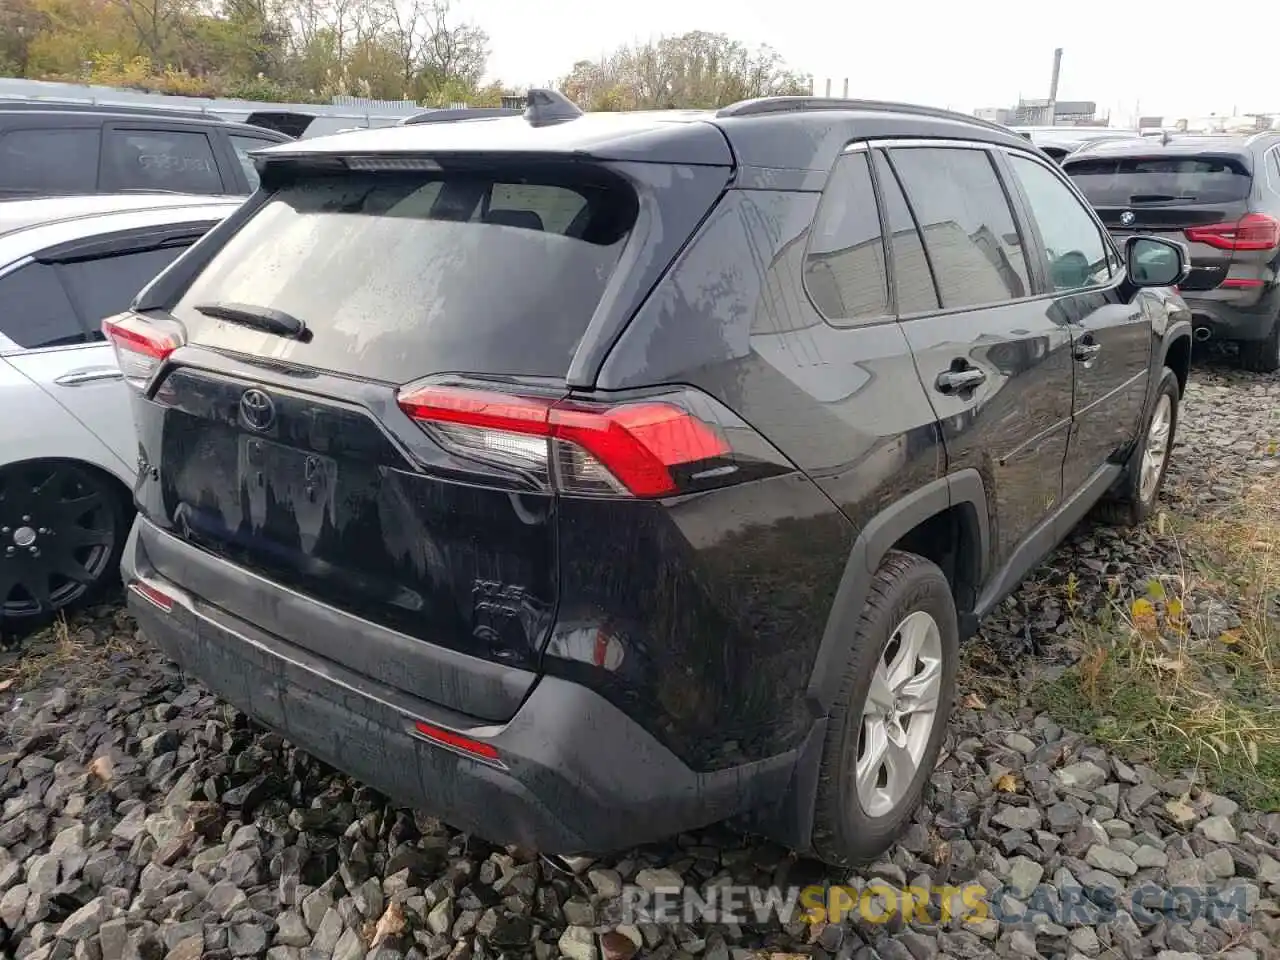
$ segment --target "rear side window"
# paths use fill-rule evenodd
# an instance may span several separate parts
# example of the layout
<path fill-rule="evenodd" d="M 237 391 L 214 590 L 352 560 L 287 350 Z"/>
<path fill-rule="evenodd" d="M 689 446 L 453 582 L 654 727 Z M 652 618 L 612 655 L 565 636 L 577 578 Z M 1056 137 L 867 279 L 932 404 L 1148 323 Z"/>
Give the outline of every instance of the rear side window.
<path fill-rule="evenodd" d="M 884 208 L 885 219 L 890 233 L 890 251 L 892 259 L 898 313 L 903 315 L 938 310 L 939 303 L 932 273 L 919 231 L 906 202 L 899 181 L 882 154 L 877 153 L 875 161 L 876 175 Z"/>
<path fill-rule="evenodd" d="M 1251 188 L 1251 176 L 1243 162 L 1235 158 L 1166 156 L 1150 158 L 1103 158 L 1083 159 L 1067 164 L 1066 171 L 1094 207 L 1135 205 L 1145 203 L 1225 203 L 1246 200 Z"/>
<path fill-rule="evenodd" d="M 0 278 L 0 331 L 21 347 L 33 349 L 80 343 L 87 339 L 84 329 L 53 266 L 40 263 L 30 263 Z"/>
<path fill-rule="evenodd" d="M 10 130 L 0 135 L 0 190 L 40 193 L 94 193 L 97 187 L 100 131 L 96 128 L 48 128 Z"/>
<path fill-rule="evenodd" d="M 492 373 L 563 377 L 610 278 L 636 215 L 636 198 L 629 186 L 581 163 L 568 169 L 433 174 L 363 173 L 302 179 L 280 187 L 213 259 L 172 309 L 196 341 L 229 350 L 401 384 L 433 372 Z M 305 343 L 206 318 L 196 305 L 227 301 L 283 311 L 306 323 L 313 336 Z"/>
<path fill-rule="evenodd" d="M 222 194 L 223 185 L 208 136 L 203 133 L 187 131 L 108 129 L 104 134 L 102 180 L 104 190 L 157 190 L 197 194 Z"/>
<path fill-rule="evenodd" d="M 930 147 L 894 149 L 890 155 L 922 231 L 944 309 L 956 309 L 1023 298 L 1030 293 L 1023 249 L 1005 193 L 986 150 Z"/>
<path fill-rule="evenodd" d="M 259 183 L 259 177 L 250 154 L 253 151 L 261 150 L 274 145 L 276 141 L 230 134 L 229 140 L 236 154 L 249 185 L 251 191 L 257 190 Z"/>
<path fill-rule="evenodd" d="M 64 263 L 58 266 L 61 278 L 80 315 L 88 326 L 91 339 L 102 339 L 99 324 L 103 318 L 127 309 L 137 293 L 185 250 L 185 245 Z"/>
<path fill-rule="evenodd" d="M 890 313 L 881 226 L 866 153 L 856 153 L 839 159 L 833 171 L 816 218 L 804 269 L 805 285 L 815 305 L 824 316 L 833 321 L 851 321 L 881 317 Z"/>

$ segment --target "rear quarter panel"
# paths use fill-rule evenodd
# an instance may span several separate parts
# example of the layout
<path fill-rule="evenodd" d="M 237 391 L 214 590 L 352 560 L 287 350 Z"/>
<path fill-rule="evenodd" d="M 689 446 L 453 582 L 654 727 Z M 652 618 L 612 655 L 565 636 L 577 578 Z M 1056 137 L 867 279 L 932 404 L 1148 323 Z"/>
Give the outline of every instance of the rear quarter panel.
<path fill-rule="evenodd" d="M 127 487 L 132 488 L 134 475 L 130 465 L 124 463 L 104 444 L 51 397 L 0 356 L 0 410 L 21 412 L 21 416 L 6 416 L 0 419 L 0 466 L 10 463 L 49 458 L 71 459 L 92 465 L 114 477 Z"/>

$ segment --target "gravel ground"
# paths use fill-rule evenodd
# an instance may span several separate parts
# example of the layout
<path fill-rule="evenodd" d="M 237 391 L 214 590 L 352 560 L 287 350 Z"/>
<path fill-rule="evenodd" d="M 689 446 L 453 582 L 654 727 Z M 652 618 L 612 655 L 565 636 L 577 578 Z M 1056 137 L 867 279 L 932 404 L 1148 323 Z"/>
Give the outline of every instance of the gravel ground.
<path fill-rule="evenodd" d="M 31 960 L 188 960 L 229 957 L 464 960 L 515 955 L 578 960 L 628 960 L 633 956 L 742 960 L 752 952 L 908 960 L 938 957 L 1223 957 L 1239 960 L 1280 955 L 1280 814 L 1250 811 L 1182 776 L 1126 763 L 1030 709 L 1005 709 L 969 694 L 957 712 L 943 761 L 916 821 L 882 863 L 844 876 L 722 827 L 597 862 L 550 863 L 520 851 L 490 848 L 420 814 L 399 810 L 248 722 L 153 653 L 118 607 L 104 607 L 78 618 L 65 634 L 36 643 L 0 690 L 0 954 Z M 619 883 L 703 886 L 710 881 L 782 886 L 827 880 L 863 888 L 878 878 L 897 887 L 982 884 L 991 908 L 987 918 L 945 916 L 939 905 L 879 923 L 617 924 Z M 1259 478 L 1280 476 L 1271 441 L 1280 436 L 1280 378 L 1259 378 L 1201 362 L 1184 408 L 1166 507 L 1209 514 Z M 1086 525 L 987 623 L 978 649 L 1019 656 L 1020 669 L 1057 670 L 1072 657 L 1073 621 L 1055 600 L 1070 573 L 1083 610 L 1101 609 L 1113 578 L 1139 589 L 1154 574 L 1177 568 L 1176 547 L 1151 530 L 1122 535 Z M 1200 610 L 1206 631 L 1231 624 L 1232 610 Z"/>

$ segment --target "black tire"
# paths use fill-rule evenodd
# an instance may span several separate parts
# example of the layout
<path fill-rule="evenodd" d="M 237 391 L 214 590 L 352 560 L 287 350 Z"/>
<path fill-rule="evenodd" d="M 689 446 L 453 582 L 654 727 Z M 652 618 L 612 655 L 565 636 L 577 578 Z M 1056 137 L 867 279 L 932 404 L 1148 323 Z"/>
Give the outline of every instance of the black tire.
<path fill-rule="evenodd" d="M 91 604 L 118 582 L 120 560 L 132 515 L 123 486 L 114 478 L 93 467 L 74 461 L 52 459 L 11 464 L 0 468 L 0 627 L 20 633 L 46 623 L 58 613 Z"/>
<path fill-rule="evenodd" d="M 1240 341 L 1238 345 L 1240 366 L 1246 370 L 1259 373 L 1273 373 L 1280 369 L 1280 316 L 1273 323 L 1269 336 L 1265 339 L 1258 341 Z"/>
<path fill-rule="evenodd" d="M 1130 527 L 1140 525 L 1153 513 L 1167 473 L 1177 429 L 1181 393 L 1178 379 L 1172 370 L 1164 368 L 1151 408 L 1143 422 L 1142 433 L 1128 463 L 1117 491 L 1099 503 L 1096 512 L 1099 519 L 1113 525 Z M 1142 464 L 1149 441 L 1152 422 L 1161 404 L 1161 398 L 1168 396 L 1170 403 L 1170 423 L 1166 448 L 1156 483 L 1144 499 L 1141 489 Z"/>
<path fill-rule="evenodd" d="M 899 837 L 918 805 L 938 759 L 954 699 L 959 639 L 955 604 L 947 579 L 935 564 L 917 555 L 892 550 L 885 558 L 872 581 L 870 593 L 853 638 L 836 702 L 832 709 L 822 755 L 814 814 L 813 847 L 818 857 L 833 865 L 845 866 L 876 859 Z M 864 725 L 864 714 L 873 675 L 897 626 L 918 610 L 931 615 L 938 629 L 941 655 L 940 687 L 931 731 L 911 784 L 892 809 L 878 816 L 869 815 L 860 798 L 855 778 Z"/>

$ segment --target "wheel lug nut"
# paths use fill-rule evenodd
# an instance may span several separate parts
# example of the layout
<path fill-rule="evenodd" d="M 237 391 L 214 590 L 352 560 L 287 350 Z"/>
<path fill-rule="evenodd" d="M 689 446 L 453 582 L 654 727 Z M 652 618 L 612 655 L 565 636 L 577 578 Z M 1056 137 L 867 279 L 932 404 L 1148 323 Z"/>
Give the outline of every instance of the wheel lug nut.
<path fill-rule="evenodd" d="M 31 521 L 31 517 L 28 515 L 23 515 L 22 519 L 24 523 L 28 523 Z"/>
<path fill-rule="evenodd" d="M 10 556 L 14 555 L 15 551 L 15 547 L 11 546 L 6 548 L 6 556 Z"/>
<path fill-rule="evenodd" d="M 3 526 L 5 527 L 0 527 L 0 534 L 9 534 L 11 531 L 8 526 Z"/>
<path fill-rule="evenodd" d="M 29 547 L 29 552 L 33 555 L 38 555 L 38 548 L 34 546 Z"/>

